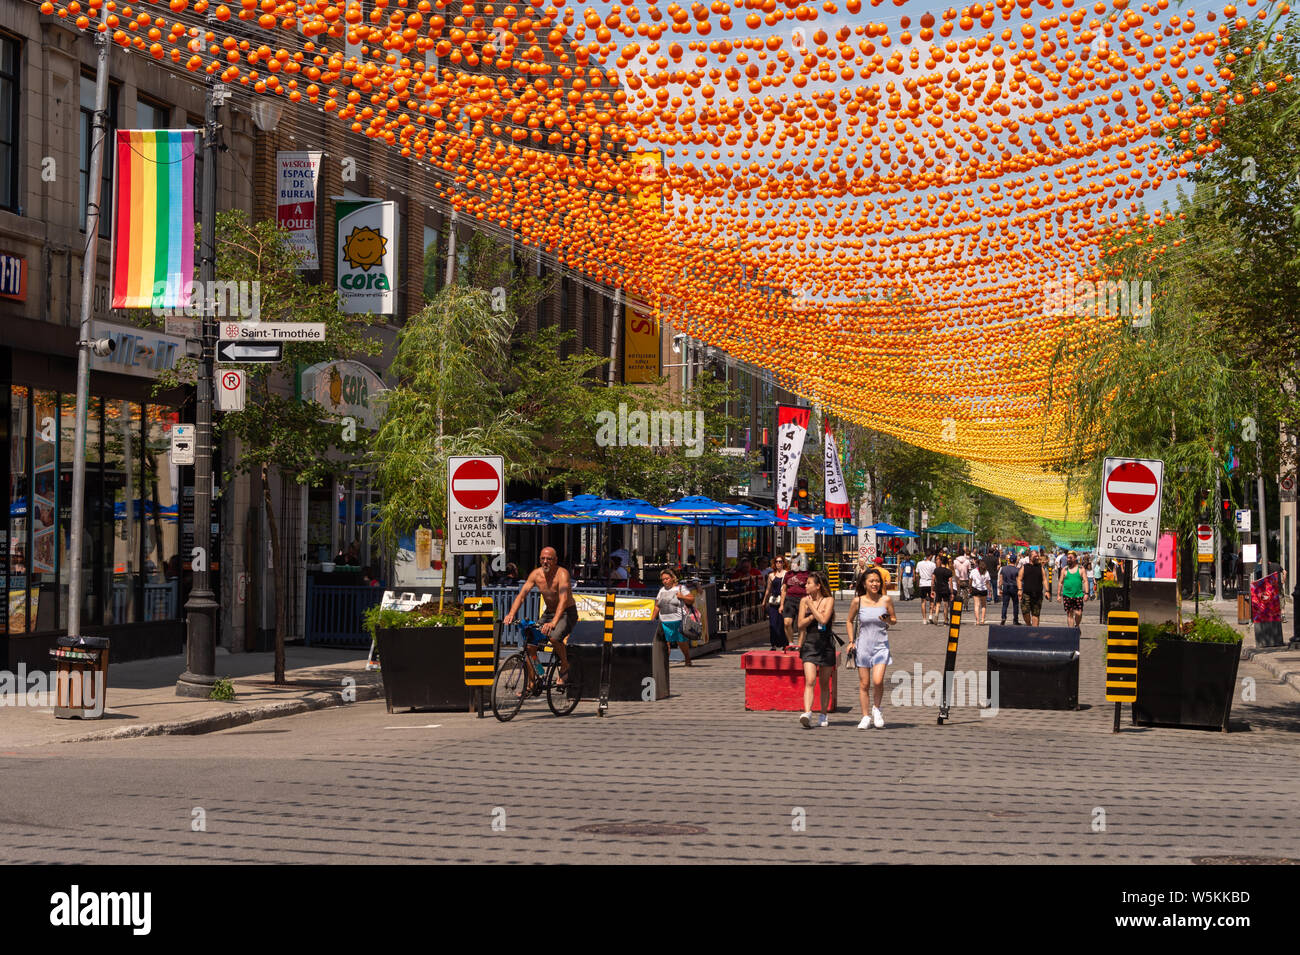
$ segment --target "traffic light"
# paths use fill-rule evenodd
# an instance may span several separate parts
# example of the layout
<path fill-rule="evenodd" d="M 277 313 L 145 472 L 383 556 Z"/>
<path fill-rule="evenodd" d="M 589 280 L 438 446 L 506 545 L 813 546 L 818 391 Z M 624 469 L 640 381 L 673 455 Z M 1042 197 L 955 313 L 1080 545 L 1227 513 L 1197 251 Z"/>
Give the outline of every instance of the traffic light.
<path fill-rule="evenodd" d="M 1232 502 L 1228 499 L 1222 499 L 1222 506 L 1225 513 L 1225 518 L 1232 510 Z"/>
<path fill-rule="evenodd" d="M 797 483 L 796 502 L 801 510 L 807 507 L 809 498 L 808 487 L 808 480 L 805 478 L 799 478 Z"/>

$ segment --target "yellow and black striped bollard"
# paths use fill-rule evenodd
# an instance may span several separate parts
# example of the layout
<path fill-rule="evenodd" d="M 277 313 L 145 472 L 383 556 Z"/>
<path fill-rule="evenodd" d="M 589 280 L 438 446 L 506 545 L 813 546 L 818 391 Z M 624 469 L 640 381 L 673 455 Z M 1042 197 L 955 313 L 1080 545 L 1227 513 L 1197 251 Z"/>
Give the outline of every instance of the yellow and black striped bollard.
<path fill-rule="evenodd" d="M 944 667 L 942 697 L 938 724 L 942 726 L 949 715 L 950 700 L 949 696 L 952 680 L 951 676 L 954 672 L 958 645 L 962 606 L 962 600 L 955 596 L 951 600 L 949 626 L 949 635 Z"/>
<path fill-rule="evenodd" d="M 1115 703 L 1113 732 L 1118 733 L 1120 729 L 1121 708 L 1123 703 L 1135 703 L 1137 695 L 1138 639 L 1138 613 L 1131 611 L 1109 611 L 1107 623 L 1106 700 Z"/>
<path fill-rule="evenodd" d="M 467 600 L 465 605 L 463 629 L 464 637 L 464 683 L 474 689 L 475 707 L 479 718 L 484 717 L 484 698 L 483 687 L 489 687 L 493 684 L 496 655 L 495 625 L 493 601 L 490 597 L 475 597 Z"/>
<path fill-rule="evenodd" d="M 608 589 L 606 596 L 604 615 L 604 636 L 602 646 L 600 687 L 598 710 L 598 715 L 602 717 L 607 716 L 609 694 L 612 677 L 612 653 L 613 635 L 616 601 L 616 592 L 612 589 Z"/>
<path fill-rule="evenodd" d="M 827 564 L 828 581 L 833 595 L 838 594 L 840 587 L 840 568 L 838 562 L 832 561 Z"/>

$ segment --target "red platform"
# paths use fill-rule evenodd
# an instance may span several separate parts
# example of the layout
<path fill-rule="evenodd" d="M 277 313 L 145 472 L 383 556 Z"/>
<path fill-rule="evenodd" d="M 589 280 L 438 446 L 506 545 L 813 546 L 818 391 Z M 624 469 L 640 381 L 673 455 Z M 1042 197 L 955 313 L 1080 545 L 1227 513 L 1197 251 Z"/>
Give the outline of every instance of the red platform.
<path fill-rule="evenodd" d="M 745 709 L 755 711 L 771 711 L 804 712 L 803 697 L 805 681 L 802 662 L 796 650 L 757 650 L 743 653 L 740 664 L 745 672 Z M 838 666 L 830 678 L 830 698 L 828 711 L 834 712 L 837 704 Z M 814 687 L 813 711 L 820 711 L 820 684 Z"/>

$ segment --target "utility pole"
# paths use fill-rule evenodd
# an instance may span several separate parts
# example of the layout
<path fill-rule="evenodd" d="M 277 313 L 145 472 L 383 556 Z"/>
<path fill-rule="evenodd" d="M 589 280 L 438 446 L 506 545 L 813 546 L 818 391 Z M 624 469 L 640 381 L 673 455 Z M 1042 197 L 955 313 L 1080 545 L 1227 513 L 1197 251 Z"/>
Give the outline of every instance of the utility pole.
<path fill-rule="evenodd" d="M 1268 574 L 1268 552 L 1265 491 L 1263 469 L 1262 442 L 1257 431 L 1255 444 L 1257 472 L 1257 495 L 1259 514 L 1259 565 L 1261 578 Z"/>
<path fill-rule="evenodd" d="M 86 242 L 82 262 L 83 271 L 80 310 L 79 339 L 77 343 L 77 392 L 75 408 L 75 443 L 72 482 L 69 570 L 68 637 L 80 637 L 83 581 L 82 561 L 84 544 L 85 468 L 85 440 L 87 425 L 89 382 L 89 351 L 91 347 L 91 309 L 97 272 L 103 160 L 108 145 L 105 141 L 108 85 L 109 35 L 106 31 L 96 34 L 97 60 L 95 108 L 91 133 L 87 197 Z M 108 11 L 106 4 L 101 14 L 107 19 Z M 128 500 L 128 514 L 134 502 Z"/>
<path fill-rule="evenodd" d="M 1215 548 L 1214 559 L 1214 598 L 1216 602 L 1223 600 L 1222 576 L 1223 524 L 1223 512 L 1222 501 L 1220 497 L 1220 480 L 1216 461 L 1215 490 L 1212 505 L 1216 514 L 1214 529 L 1214 544 Z"/>
<path fill-rule="evenodd" d="M 212 313 L 213 297 L 207 293 L 215 279 L 215 217 L 217 197 L 217 109 L 229 93 L 225 86 L 216 84 L 209 73 L 205 94 L 204 157 L 200 226 L 200 285 L 205 291 L 201 333 L 202 355 L 197 384 L 195 447 L 193 550 L 191 556 L 193 571 L 193 586 L 185 606 L 187 626 L 187 668 L 177 681 L 177 696 L 207 698 L 216 682 L 215 668 L 216 620 L 218 606 L 210 584 L 211 548 L 213 375 L 214 344 L 216 328 Z"/>
<path fill-rule="evenodd" d="M 609 369 L 607 379 L 607 386 L 612 388 L 615 383 L 619 335 L 619 330 L 622 320 L 623 292 L 620 288 L 615 291 L 614 305 L 612 311 L 610 357 Z"/>

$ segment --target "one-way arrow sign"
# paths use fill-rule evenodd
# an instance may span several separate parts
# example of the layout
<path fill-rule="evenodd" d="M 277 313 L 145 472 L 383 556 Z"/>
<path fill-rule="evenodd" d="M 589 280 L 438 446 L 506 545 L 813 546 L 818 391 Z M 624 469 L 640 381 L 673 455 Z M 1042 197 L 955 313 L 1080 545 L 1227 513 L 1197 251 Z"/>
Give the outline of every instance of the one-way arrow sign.
<path fill-rule="evenodd" d="M 278 363 L 282 357 L 282 343 L 251 344 L 237 341 L 218 341 L 216 355 L 217 361 L 223 363 Z"/>

